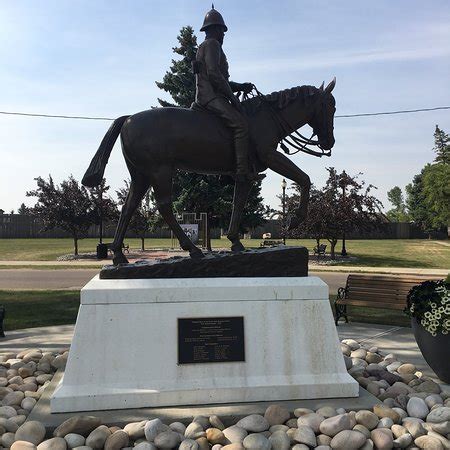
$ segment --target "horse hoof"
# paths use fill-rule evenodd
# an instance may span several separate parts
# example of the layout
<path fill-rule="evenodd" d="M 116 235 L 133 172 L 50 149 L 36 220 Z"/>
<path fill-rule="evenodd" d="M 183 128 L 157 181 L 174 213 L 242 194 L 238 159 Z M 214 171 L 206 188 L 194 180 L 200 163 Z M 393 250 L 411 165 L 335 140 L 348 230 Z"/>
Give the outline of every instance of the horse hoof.
<path fill-rule="evenodd" d="M 199 259 L 204 257 L 205 256 L 201 250 L 196 247 L 194 247 L 194 249 L 189 250 L 190 257 L 193 259 Z"/>
<path fill-rule="evenodd" d="M 237 252 L 241 252 L 245 250 L 245 248 L 241 242 L 239 241 L 234 243 L 231 246 L 231 251 L 237 253 Z"/>
<path fill-rule="evenodd" d="M 114 255 L 113 260 L 113 265 L 118 266 L 116 265 L 123 264 L 128 264 L 129 262 L 127 258 L 122 254 L 116 254 L 118 255 Z"/>

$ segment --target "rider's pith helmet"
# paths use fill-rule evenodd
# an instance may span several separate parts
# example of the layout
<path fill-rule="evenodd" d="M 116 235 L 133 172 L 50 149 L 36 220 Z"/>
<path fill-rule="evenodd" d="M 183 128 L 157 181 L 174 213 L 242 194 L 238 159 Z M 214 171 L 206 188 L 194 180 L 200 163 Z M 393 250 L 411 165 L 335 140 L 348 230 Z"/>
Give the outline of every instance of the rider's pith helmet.
<path fill-rule="evenodd" d="M 224 27 L 224 31 L 227 31 L 228 29 L 221 14 L 216 10 L 214 9 L 214 5 L 212 5 L 212 9 L 207 13 L 204 20 L 203 25 L 200 31 L 206 31 L 206 30 L 209 26 L 216 25 L 220 25 Z"/>

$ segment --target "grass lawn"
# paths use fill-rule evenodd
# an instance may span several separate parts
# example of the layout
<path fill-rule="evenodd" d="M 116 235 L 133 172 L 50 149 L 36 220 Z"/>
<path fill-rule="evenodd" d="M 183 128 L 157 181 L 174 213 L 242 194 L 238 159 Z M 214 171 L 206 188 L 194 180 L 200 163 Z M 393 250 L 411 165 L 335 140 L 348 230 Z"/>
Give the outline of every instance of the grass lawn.
<path fill-rule="evenodd" d="M 358 258 L 358 261 L 351 260 L 341 265 L 356 265 L 370 267 L 410 267 L 446 269 L 450 268 L 450 245 L 444 245 L 431 240 L 348 240 L 346 246 L 349 254 Z M 0 266 L 2 260 L 27 261 L 48 261 L 55 260 L 58 256 L 71 253 L 73 249 L 71 239 L 0 239 Z M 146 249 L 157 248 L 170 248 L 172 244 L 172 239 L 146 239 Z M 97 239 L 84 239 L 79 241 L 79 252 L 94 252 L 97 244 Z M 303 245 L 311 250 L 316 245 L 314 240 L 288 240 L 287 245 Z M 229 248 L 229 241 L 225 239 L 217 239 L 212 241 L 213 248 Z M 243 240 L 244 245 L 249 248 L 254 247 L 259 247 L 260 239 Z M 140 249 L 140 239 L 125 239 L 132 249 Z M 336 248 L 340 252 L 340 242 Z"/>
<path fill-rule="evenodd" d="M 0 305 L 4 305 L 6 310 L 6 317 L 4 323 L 5 331 L 17 329 L 58 325 L 75 324 L 80 300 L 80 291 L 61 291 L 57 290 L 37 291 L 14 291 L 0 290 Z M 349 322 L 360 322 L 404 326 L 410 326 L 408 318 L 398 311 L 387 311 L 379 309 L 348 306 Z"/>
<path fill-rule="evenodd" d="M 80 291 L 13 291 L 0 290 L 0 305 L 5 306 L 6 312 L 6 316 L 4 322 L 5 331 L 26 328 L 70 324 L 75 323 L 79 306 L 80 298 Z"/>

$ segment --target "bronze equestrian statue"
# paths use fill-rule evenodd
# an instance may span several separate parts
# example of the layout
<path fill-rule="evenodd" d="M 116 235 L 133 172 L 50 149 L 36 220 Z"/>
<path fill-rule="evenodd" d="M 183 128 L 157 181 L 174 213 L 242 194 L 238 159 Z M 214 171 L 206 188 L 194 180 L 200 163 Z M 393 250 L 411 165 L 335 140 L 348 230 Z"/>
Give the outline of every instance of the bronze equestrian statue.
<path fill-rule="evenodd" d="M 123 154 L 131 177 L 130 189 L 118 223 L 113 243 L 108 246 L 114 253 L 113 261 L 115 265 L 128 262 L 122 251 L 122 245 L 130 219 L 150 186 L 153 190 L 157 207 L 161 215 L 179 240 L 181 248 L 188 251 L 192 257 L 203 257 L 202 251 L 194 245 L 182 230 L 175 217 L 172 206 L 172 181 L 176 169 L 197 173 L 235 176 L 235 184 L 232 214 L 227 237 L 232 242 L 231 249 L 235 253 L 245 249 L 239 238 L 239 227 L 243 211 L 255 176 L 269 168 L 301 186 L 301 201 L 290 220 L 289 228 L 296 228 L 306 217 L 309 198 L 310 178 L 288 158 L 277 150 L 279 144 L 286 153 L 290 154 L 287 145 L 316 156 L 329 156 L 334 143 L 333 125 L 335 110 L 335 100 L 331 92 L 335 85 L 335 79 L 326 87 L 300 86 L 264 95 L 251 86 L 258 94 L 239 103 L 232 90 L 250 93 L 250 86 L 229 83 L 225 56 L 217 40 L 226 30 L 225 24 L 214 23 L 222 27 L 213 32 L 199 48 L 197 71 L 197 106 L 191 109 L 166 107 L 148 110 L 116 119 L 104 137 L 81 182 L 87 187 L 97 186 L 103 178 L 106 165 L 115 142 L 120 134 Z M 211 101 L 205 101 L 201 87 L 202 82 L 210 83 L 212 88 Z M 313 136 L 308 139 L 299 134 L 297 130 L 307 124 L 313 129 Z M 217 58 L 212 64 L 209 60 L 209 46 L 215 50 L 214 59 L 219 52 L 219 70 L 221 77 L 217 73 Z M 210 76 L 207 69 L 213 65 L 220 80 Z M 316 145 L 320 150 L 316 152 L 307 146 Z M 205 20 L 208 29 L 208 14 Z M 208 42 L 215 40 L 218 44 Z M 207 58 L 206 66 L 202 65 Z"/>

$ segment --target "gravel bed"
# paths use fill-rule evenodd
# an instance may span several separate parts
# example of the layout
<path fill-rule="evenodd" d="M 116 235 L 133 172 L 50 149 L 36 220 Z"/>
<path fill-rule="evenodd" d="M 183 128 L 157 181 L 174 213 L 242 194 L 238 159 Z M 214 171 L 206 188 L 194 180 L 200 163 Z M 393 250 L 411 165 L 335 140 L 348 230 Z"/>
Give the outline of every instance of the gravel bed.
<path fill-rule="evenodd" d="M 67 254 L 59 256 L 55 259 L 58 261 L 67 261 L 88 260 L 98 260 L 96 252 L 92 252 L 94 253 L 80 253 L 77 255 L 71 254 Z"/>
<path fill-rule="evenodd" d="M 29 349 L 19 353 L 4 353 L 0 355 L 0 448 L 15 450 L 63 450 L 67 449 L 86 450 L 102 449 L 113 450 L 125 449 L 146 450 L 170 449 L 191 450 L 323 450 L 390 449 L 395 448 L 441 450 L 450 449 L 450 392 L 443 392 L 441 386 L 420 373 L 413 364 L 403 363 L 392 354 L 384 355 L 375 347 L 368 348 L 354 340 L 343 340 L 341 346 L 348 372 L 366 389 L 381 401 L 371 410 L 352 411 L 325 406 L 315 411 L 300 407 L 290 411 L 277 404 L 269 405 L 264 415 L 252 414 L 226 428 L 219 416 L 196 417 L 189 423 L 165 423 L 154 417 L 119 428 L 105 426 L 97 417 L 76 415 L 60 424 L 51 437 L 47 435 L 44 425 L 35 421 L 25 421 L 57 369 L 64 367 L 68 356 L 67 350 L 55 353 Z"/>

